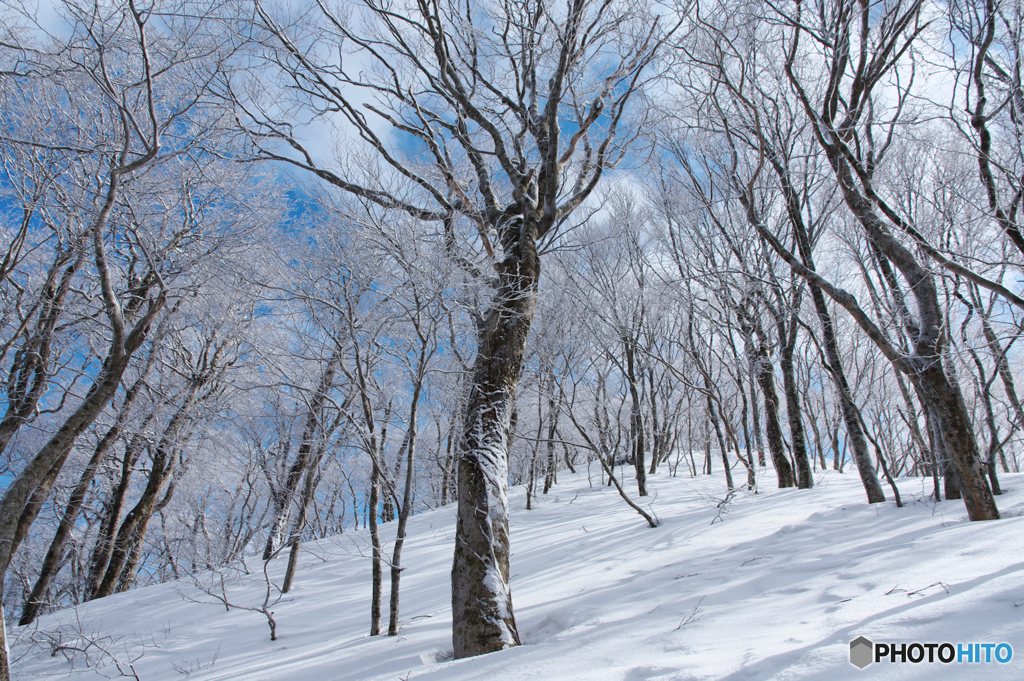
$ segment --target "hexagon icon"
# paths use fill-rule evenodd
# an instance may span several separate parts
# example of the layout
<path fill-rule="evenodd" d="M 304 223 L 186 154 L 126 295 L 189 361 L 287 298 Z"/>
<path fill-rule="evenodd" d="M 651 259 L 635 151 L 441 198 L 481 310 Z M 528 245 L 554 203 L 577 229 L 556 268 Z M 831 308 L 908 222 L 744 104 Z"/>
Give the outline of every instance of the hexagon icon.
<path fill-rule="evenodd" d="M 850 663 L 862 670 L 874 661 L 874 646 L 872 642 L 865 637 L 861 636 L 850 642 Z"/>

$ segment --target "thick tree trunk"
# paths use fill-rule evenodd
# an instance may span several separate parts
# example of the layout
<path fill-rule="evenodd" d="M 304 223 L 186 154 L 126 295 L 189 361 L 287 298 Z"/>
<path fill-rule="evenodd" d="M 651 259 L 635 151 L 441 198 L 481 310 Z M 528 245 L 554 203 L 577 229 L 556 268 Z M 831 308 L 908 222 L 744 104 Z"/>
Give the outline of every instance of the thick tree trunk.
<path fill-rule="evenodd" d="M 536 249 L 536 227 L 527 221 L 514 240 L 506 246 L 506 257 L 498 266 L 499 283 L 480 341 L 460 446 L 458 469 L 458 502 L 456 543 L 452 574 L 453 637 L 455 658 L 463 658 L 511 647 L 520 643 L 513 612 L 509 582 L 510 577 L 507 492 L 509 427 L 528 334 L 535 310 L 540 264 Z"/>

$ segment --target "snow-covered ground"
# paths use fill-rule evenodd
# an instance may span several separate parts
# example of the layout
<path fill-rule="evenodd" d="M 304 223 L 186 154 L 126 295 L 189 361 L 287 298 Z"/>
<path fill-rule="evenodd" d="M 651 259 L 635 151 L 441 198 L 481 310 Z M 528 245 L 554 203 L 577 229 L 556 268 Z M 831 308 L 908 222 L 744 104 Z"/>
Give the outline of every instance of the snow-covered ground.
<path fill-rule="evenodd" d="M 649 679 L 1024 679 L 1024 474 L 1002 476 L 1007 491 L 998 501 L 1003 521 L 968 524 L 962 501 L 927 502 L 929 483 L 916 478 L 898 481 L 906 506 L 867 505 L 855 474 L 818 473 L 814 490 L 776 490 L 771 474 L 763 474 L 759 494 L 740 493 L 721 510 L 717 505 L 725 494 L 722 477 L 673 478 L 662 472 L 649 478 L 651 496 L 643 500 L 662 523 L 654 530 L 601 481 L 595 465 L 591 487 L 586 472 L 567 476 L 529 512 L 521 487 L 510 493 L 513 603 L 523 646 L 476 658 L 451 662 L 449 579 L 454 527 L 452 507 L 424 513 L 410 519 L 402 591 L 402 627 L 398 637 L 369 637 L 370 563 L 367 535 L 354 531 L 307 547 L 292 592 L 273 607 L 279 640 L 271 643 L 266 619 L 260 612 L 226 608 L 189 580 L 139 589 L 41 618 L 32 630 L 14 630 L 15 679 L 118 677 L 114 657 L 130 676 L 129 661 L 142 681 L 173 679 L 317 681 L 407 679 L 455 681 L 542 679 L 640 680 Z M 1015 654 L 1008 664 L 873 664 L 862 671 L 848 663 L 849 642 L 859 636 L 886 642 L 1010 643 Z M 260 606 L 265 592 L 261 561 L 251 560 L 249 576 L 225 570 L 227 600 L 241 606 Z M 85 669 L 86 655 L 48 645 L 59 638 L 63 645 L 86 648 L 94 669 Z M 283 574 L 286 558 L 272 562 L 268 573 L 275 581 Z M 393 539 L 394 523 L 382 528 L 384 538 Z M 84 632 L 97 646 L 90 646 L 74 632 Z M 219 576 L 206 575 L 206 584 L 219 584 Z M 384 582 L 386 630 L 388 581 Z"/>

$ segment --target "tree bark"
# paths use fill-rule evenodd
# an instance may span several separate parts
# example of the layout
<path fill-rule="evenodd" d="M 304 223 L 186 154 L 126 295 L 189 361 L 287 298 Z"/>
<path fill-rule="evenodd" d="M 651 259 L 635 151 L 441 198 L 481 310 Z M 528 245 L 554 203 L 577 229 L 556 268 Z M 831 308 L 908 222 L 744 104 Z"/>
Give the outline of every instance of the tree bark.
<path fill-rule="evenodd" d="M 790 317 L 788 335 L 782 323 L 779 327 L 780 340 L 785 339 L 780 356 L 780 367 L 783 377 L 788 420 L 790 429 L 793 459 L 795 463 L 797 488 L 808 489 L 813 487 L 813 477 L 808 459 L 805 434 L 795 375 L 794 356 L 797 334 L 796 311 Z M 801 296 L 796 295 L 797 305 Z"/>
<path fill-rule="evenodd" d="M 629 337 L 623 339 L 627 370 L 626 375 L 631 401 L 630 424 L 631 445 L 633 462 L 640 497 L 647 496 L 645 456 L 644 426 L 641 400 L 638 388 L 635 361 L 635 341 Z"/>
<path fill-rule="evenodd" d="M 757 382 L 764 398 L 765 410 L 765 434 L 768 444 L 769 452 L 778 476 L 778 487 L 783 488 L 797 486 L 793 470 L 785 454 L 778 411 L 779 403 L 775 386 L 774 369 L 767 351 L 767 336 L 761 328 L 759 322 L 751 320 L 745 311 L 741 317 L 741 323 L 750 327 L 750 332 L 745 334 L 754 346 L 751 351 L 752 361 Z M 757 339 L 754 343 L 755 330 Z"/>
<path fill-rule="evenodd" d="M 508 432 L 528 334 L 535 310 L 540 264 L 536 248 L 537 228 L 533 220 L 526 220 L 522 228 L 506 250 L 507 256 L 498 266 L 499 283 L 480 342 L 460 447 L 458 470 L 458 502 L 456 544 L 452 573 L 453 637 L 455 658 L 463 658 L 515 646 L 520 643 L 511 603 L 509 554 L 507 482 L 508 476 Z"/>

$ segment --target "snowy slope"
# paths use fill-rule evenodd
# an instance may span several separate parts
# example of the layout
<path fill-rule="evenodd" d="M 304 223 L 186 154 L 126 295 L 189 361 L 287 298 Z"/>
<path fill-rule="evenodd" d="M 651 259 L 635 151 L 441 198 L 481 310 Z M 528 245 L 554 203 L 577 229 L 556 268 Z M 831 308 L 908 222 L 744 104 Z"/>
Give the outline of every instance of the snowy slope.
<path fill-rule="evenodd" d="M 308 548 L 291 594 L 273 607 L 279 640 L 270 643 L 266 620 L 259 612 L 225 608 L 189 581 L 140 589 L 41 618 L 36 628 L 14 632 L 15 679 L 118 677 L 113 657 L 127 670 L 130 659 L 140 680 L 409 680 L 454 681 L 540 679 L 1024 679 L 1024 474 L 1003 476 L 1007 492 L 998 499 L 1003 521 L 968 524 L 962 501 L 928 504 L 921 479 L 899 481 L 906 505 L 866 505 L 857 476 L 820 473 L 813 491 L 777 490 L 769 474 L 762 475 L 760 494 L 738 494 L 714 523 L 725 487 L 721 477 L 672 478 L 663 473 L 650 477 L 649 504 L 662 523 L 653 530 L 609 488 L 601 487 L 596 466 L 591 487 L 586 474 L 568 476 L 530 512 L 521 488 L 511 491 L 513 600 L 523 646 L 478 658 L 450 662 L 449 574 L 455 522 L 452 507 L 411 518 L 402 591 L 402 629 L 398 637 L 369 637 L 369 547 L 365 533 L 348 533 Z M 1015 648 L 1009 664 L 875 664 L 861 671 L 848 664 L 849 641 L 862 635 L 876 641 L 1007 642 Z M 226 571 L 227 599 L 239 605 L 256 606 L 263 602 L 262 562 L 252 560 L 249 577 Z M 85 669 L 86 655 L 65 650 L 52 657 L 48 640 L 85 647 L 74 631 L 86 632 L 98 646 L 88 649 L 90 663 L 106 662 L 98 671 Z M 284 558 L 269 567 L 272 579 L 284 574 Z M 387 524 L 381 536 L 393 540 L 394 524 Z"/>

